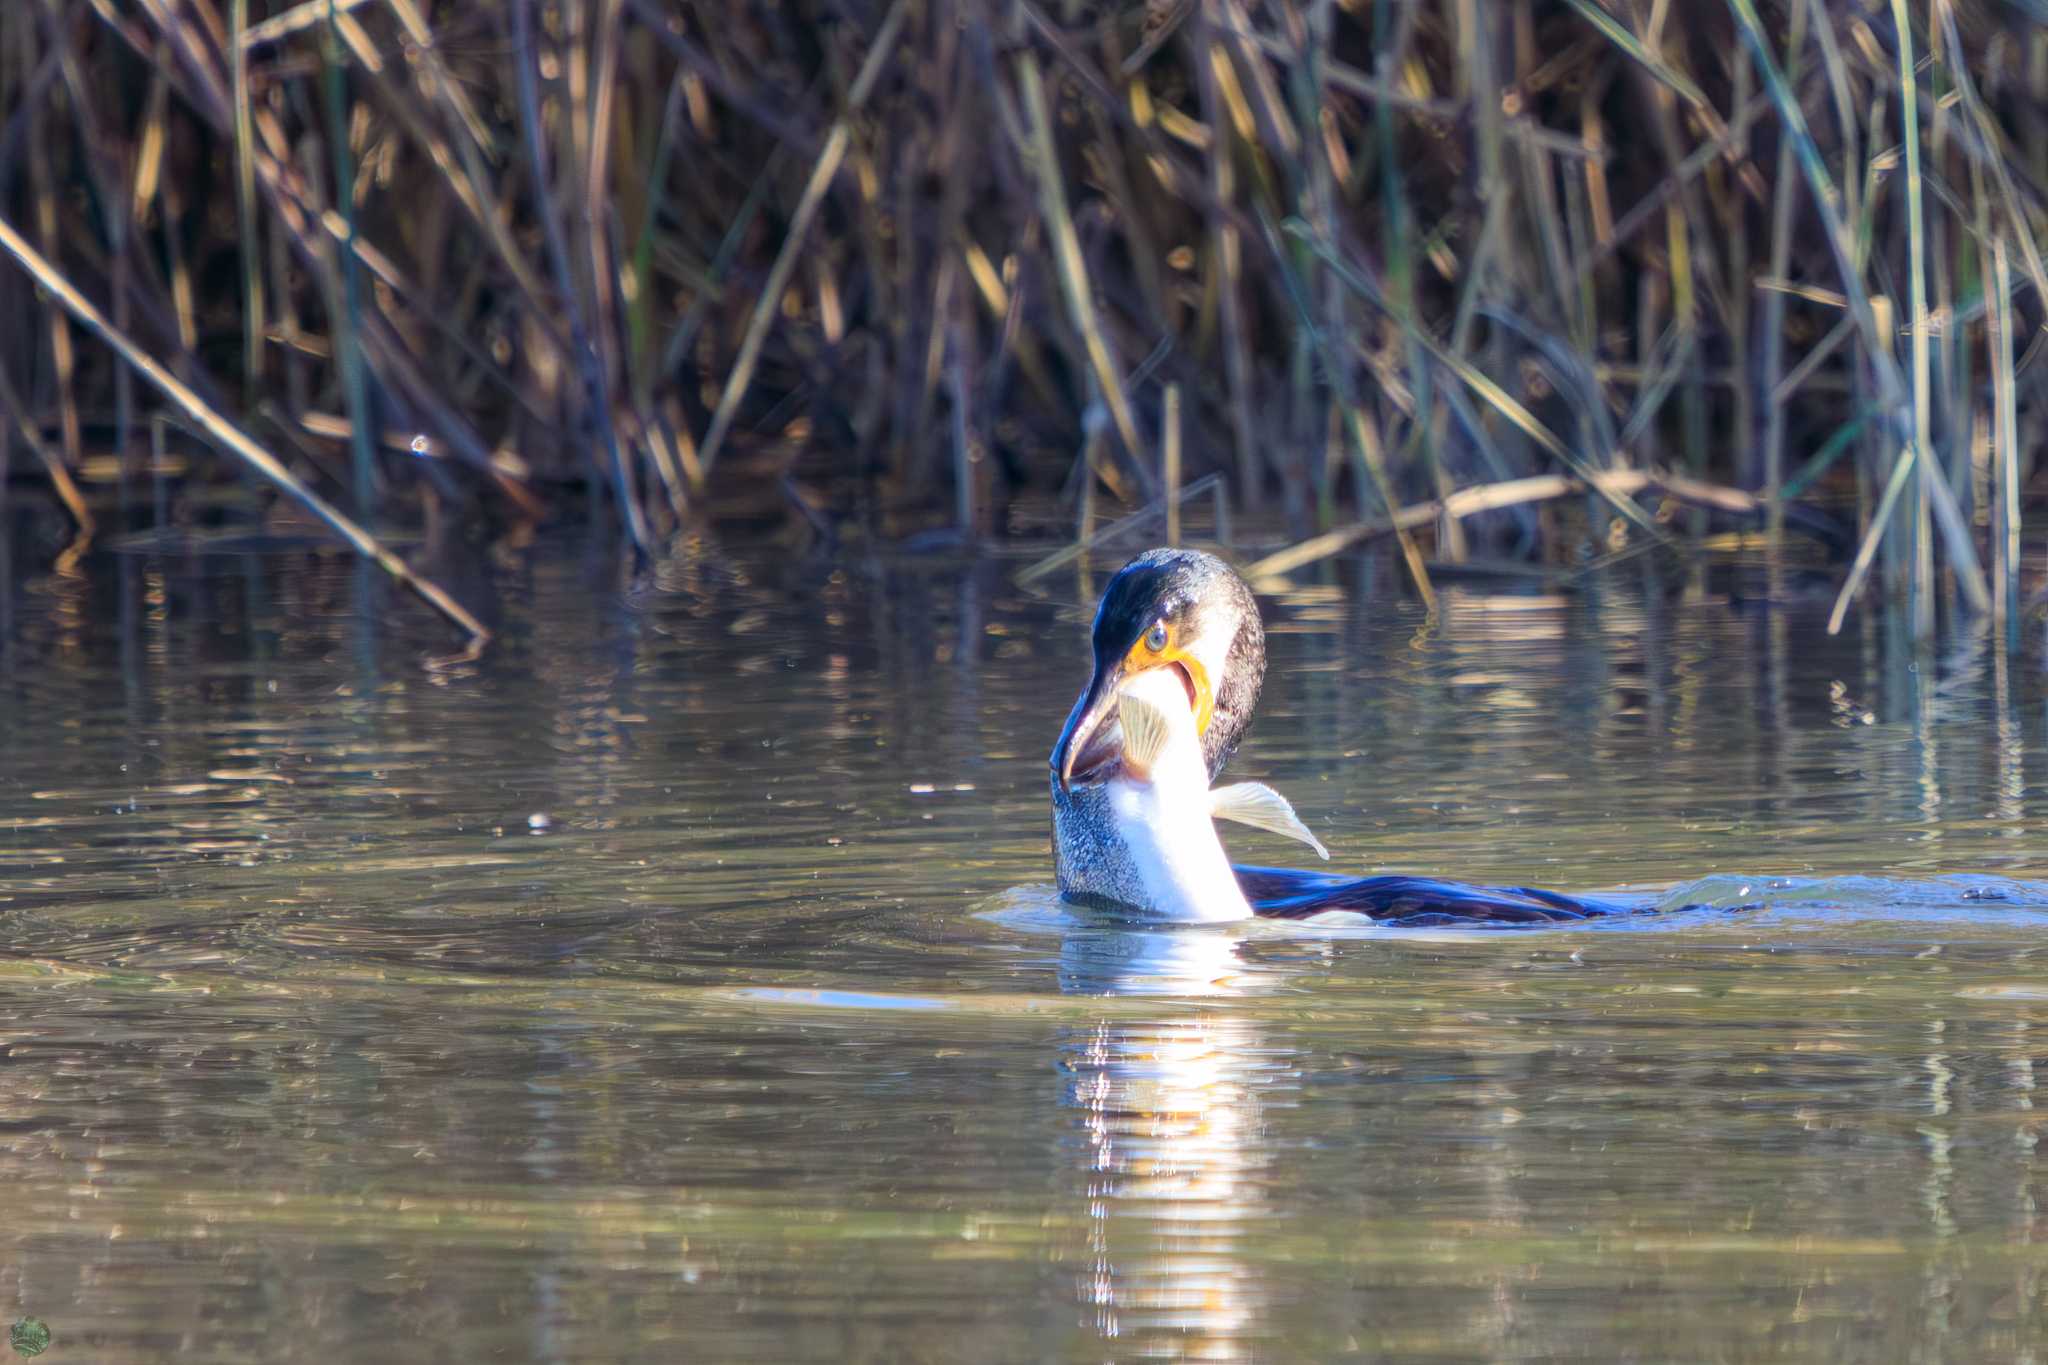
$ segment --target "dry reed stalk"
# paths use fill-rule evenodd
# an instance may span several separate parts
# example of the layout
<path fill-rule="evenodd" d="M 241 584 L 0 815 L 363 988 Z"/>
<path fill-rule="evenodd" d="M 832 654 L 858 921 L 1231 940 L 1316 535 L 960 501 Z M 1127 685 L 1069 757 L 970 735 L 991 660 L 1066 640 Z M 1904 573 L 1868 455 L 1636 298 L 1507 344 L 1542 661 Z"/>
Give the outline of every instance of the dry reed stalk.
<path fill-rule="evenodd" d="M 1279 577 L 1337 554 L 1376 537 L 1419 528 L 1443 518 L 1462 519 L 1476 515 L 1596 491 L 1608 498 L 1630 498 L 1647 491 L 1658 491 L 1699 507 L 1748 516 L 1761 510 L 1763 503 L 1751 493 L 1674 475 L 1661 475 L 1645 470 L 1611 470 L 1585 478 L 1551 474 L 1462 489 L 1448 497 L 1398 508 L 1390 516 L 1361 522 L 1314 537 L 1255 561 L 1244 572 L 1254 581 Z"/>
<path fill-rule="evenodd" d="M 965 329 L 956 323 L 948 327 L 948 384 L 951 402 L 951 432 L 955 463 L 955 523 L 962 538 L 971 538 L 975 532 L 975 476 L 976 455 L 970 433 L 969 410 L 970 401 L 964 354 L 966 344 Z"/>
<path fill-rule="evenodd" d="M 738 352 L 706 434 L 699 446 L 698 462 L 706 477 L 712 471 L 758 361 L 760 350 L 795 267 L 798 252 L 849 147 L 852 134 L 852 118 L 864 104 L 894 46 L 895 36 L 905 17 L 905 0 L 894 1 L 847 98 L 846 106 L 828 132 L 766 282 L 757 299 Z"/>
<path fill-rule="evenodd" d="M 2018 644 L 2019 609 L 2018 595 L 2021 529 L 2019 452 L 2018 443 L 2009 253 L 2003 233 L 1993 235 L 1992 316 L 1989 332 L 1991 369 L 1993 378 L 1993 460 L 1995 493 L 1993 527 L 1995 610 L 2000 637 L 2010 646 Z"/>
<path fill-rule="evenodd" d="M 0 370 L 0 406 L 5 408 L 12 427 L 17 430 L 45 470 L 54 491 L 72 517 L 79 539 L 90 539 L 97 529 L 96 522 L 60 453 L 50 448 L 37 427 L 30 419 L 30 413 L 4 372 Z"/>
<path fill-rule="evenodd" d="M 1169 384 L 1165 388 L 1162 448 L 1162 493 L 1166 510 L 1166 537 L 1168 545 L 1178 547 L 1181 539 L 1180 491 L 1182 458 L 1181 437 L 1181 392 L 1178 384 Z"/>
<path fill-rule="evenodd" d="M 1938 478 L 1932 440 L 1931 341 L 1926 275 L 1928 254 L 1918 94 L 1906 0 L 1890 0 L 1897 41 L 1897 61 L 1902 94 L 1901 117 L 1906 168 L 1907 227 L 1912 348 L 1911 390 L 1912 456 L 1900 456 L 1917 462 L 1923 498 L 1914 503 L 1912 602 L 1915 633 L 1925 637 L 1933 632 L 1931 516 L 1926 497 Z"/>
<path fill-rule="evenodd" d="M 70 315 L 97 335 L 156 388 L 188 414 L 219 445 L 314 513 L 356 550 L 472 636 L 486 638 L 490 634 L 480 621 L 435 584 L 414 574 L 410 567 L 337 509 L 328 504 L 260 446 L 147 354 L 135 341 L 119 331 L 4 219 L 0 219 L 0 246 Z"/>
<path fill-rule="evenodd" d="M 1879 331 L 1858 264 L 1860 251 L 1838 207 L 1841 202 L 1815 146 L 1800 107 L 1768 51 L 1752 0 L 1727 0 L 1779 109 L 1786 136 L 1793 140 L 1799 162 L 1823 225 L 1823 236 L 1836 259 L 1849 308 L 1857 324 L 1886 407 L 1909 423 L 1917 420 L 1891 354 L 1888 338 Z M 1923 477 L 1920 485 L 1941 524 L 1959 583 L 1973 610 L 1989 610 L 1989 598 L 1968 530 L 1950 492 L 1938 478 Z M 1840 592 L 1829 625 L 1830 633 L 1839 631 L 1847 609 L 1867 573 L 1876 548 L 1873 543 L 1860 551 Z M 1901 467 L 1917 463 L 1925 453 L 1909 427 L 1899 457 Z M 1903 480 L 1895 476 L 1884 500 L 1887 509 L 1897 501 L 1893 488 L 1903 491 Z M 1873 523 L 1872 537 L 1880 537 L 1887 517 L 1881 516 Z M 1912 268 L 1924 268 L 1916 255 Z"/>
<path fill-rule="evenodd" d="M 402 426 L 455 459 L 362 461 L 379 518 L 417 517 L 423 500 L 502 486 L 517 517 L 547 511 L 531 479 L 580 481 L 650 543 L 685 519 L 760 505 L 755 489 L 832 536 L 853 520 L 878 537 L 937 521 L 982 527 L 1018 495 L 1067 487 L 1090 534 L 1133 506 L 1163 508 L 1142 432 L 1180 432 L 1175 484 L 1274 508 L 1259 534 L 1299 536 L 1357 519 L 1531 478 L 1564 478 L 1640 546 L 1687 540 L 1602 481 L 1613 468 L 1662 468 L 1763 489 L 1764 505 L 1860 500 L 1864 526 L 1835 619 L 1880 566 L 1923 633 L 1948 595 L 1984 609 L 2012 569 L 2042 373 L 2045 212 L 2033 193 L 2048 159 L 2048 39 L 2011 6 L 1639 0 L 1197 3 L 1116 13 L 1083 6 L 660 5 L 652 0 L 521 0 L 527 41 L 506 45 L 502 8 L 469 1 L 43 0 L 0 29 L 0 218 L 26 225 L 53 268 L 101 299 L 114 327 L 225 415 L 206 370 L 234 376 L 243 407 L 298 431 L 311 413 L 350 413 L 337 438 Z M 0 337 L 0 360 L 53 483 L 107 437 L 129 458 L 131 368 L 60 338 L 72 323 Z M 1439 514 L 1439 549 L 1566 559 L 1576 551 L 1514 500 L 1495 521 Z M 1970 530 L 1973 506 L 1992 520 L 1991 588 Z M 1878 316 L 1895 279 L 1910 355 Z M 304 452 L 332 464 L 331 436 Z"/>
<path fill-rule="evenodd" d="M 1225 133 L 1219 72 L 1228 70 L 1228 60 L 1210 35 L 1206 14 L 1199 13 L 1190 38 L 1204 123 L 1211 132 L 1208 148 L 1208 187 L 1212 197 L 1208 227 L 1210 250 L 1206 265 L 1207 287 L 1217 299 L 1230 431 L 1235 455 L 1241 499 L 1250 507 L 1259 504 L 1260 464 L 1256 452 L 1249 397 L 1250 379 L 1243 313 L 1242 284 L 1243 256 L 1241 235 L 1224 208 L 1235 196 L 1236 170 L 1233 160 L 1236 148 Z"/>
<path fill-rule="evenodd" d="M 1039 210 L 1048 235 L 1071 322 L 1080 336 L 1093 379 L 1114 423 L 1126 457 L 1141 486 L 1149 488 L 1151 480 L 1121 374 L 1104 334 L 1061 177 L 1042 75 L 1035 57 L 1026 49 L 1015 56 L 1016 77 L 1025 103 L 1030 165 L 1038 187 Z"/>
<path fill-rule="evenodd" d="M 231 52 L 234 114 L 234 153 L 238 233 L 243 276 L 244 342 L 243 367 L 247 396 L 253 399 L 264 378 L 265 305 L 256 218 L 253 116 L 249 82 L 248 42 L 248 0 L 232 0 Z"/>

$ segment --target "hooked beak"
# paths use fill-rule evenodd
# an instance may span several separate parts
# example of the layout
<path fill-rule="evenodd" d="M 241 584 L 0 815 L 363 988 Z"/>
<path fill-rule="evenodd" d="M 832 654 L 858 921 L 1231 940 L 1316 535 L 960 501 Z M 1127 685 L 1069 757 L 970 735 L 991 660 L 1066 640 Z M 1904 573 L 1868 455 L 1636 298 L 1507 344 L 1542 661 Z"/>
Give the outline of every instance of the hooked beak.
<path fill-rule="evenodd" d="M 1123 738 L 1118 716 L 1124 684 L 1133 675 L 1121 660 L 1106 667 L 1098 664 L 1088 686 L 1072 708 L 1049 760 L 1062 795 L 1076 786 L 1093 786 L 1109 779 L 1123 758 Z M 1196 715 L 1198 732 L 1207 726 L 1209 708 L 1203 704 L 1207 678 L 1192 658 L 1176 655 L 1156 666 L 1171 667 L 1186 689 L 1190 706 Z"/>
<path fill-rule="evenodd" d="M 1067 793 L 1077 779 L 1084 787 L 1105 780 L 1121 756 L 1121 731 L 1116 718 L 1123 668 L 1119 664 L 1108 669 L 1097 668 L 1088 686 L 1072 708 L 1049 761 L 1062 794 Z"/>

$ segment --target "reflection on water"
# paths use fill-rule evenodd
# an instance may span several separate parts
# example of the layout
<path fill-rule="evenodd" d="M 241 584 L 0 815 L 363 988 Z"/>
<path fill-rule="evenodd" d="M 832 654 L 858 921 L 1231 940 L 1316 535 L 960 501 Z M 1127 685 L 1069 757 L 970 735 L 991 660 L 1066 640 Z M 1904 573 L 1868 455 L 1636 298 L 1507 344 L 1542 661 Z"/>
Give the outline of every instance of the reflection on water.
<path fill-rule="evenodd" d="M 1103 1341 L 1138 1355 L 1230 1360 L 1272 1333 L 1263 1319 L 1270 1293 L 1262 1268 L 1247 1256 L 1244 1244 L 1258 1221 L 1273 1216 L 1261 1194 L 1268 1157 L 1260 1112 L 1293 1077 L 1289 1050 L 1268 1045 L 1256 1019 L 1231 1011 L 1230 1002 L 1260 982 L 1238 955 L 1242 934 L 1188 926 L 1151 930 L 1099 927 L 1072 931 L 1062 941 L 1060 987 L 1074 992 L 1191 997 L 1203 1002 L 1199 1013 L 1144 1019 L 1105 1019 L 1072 1032 L 1061 1050 L 1078 1124 L 1089 1221 L 1089 1265 L 1079 1287 L 1089 1324 Z"/>
<path fill-rule="evenodd" d="M 2048 1336 L 2048 1222 L 2041 1205 L 2048 708 L 2037 665 L 1967 636 L 1938 657 L 1820 628 L 1826 601 L 1682 603 L 1615 578 L 1551 596 L 1447 585 L 1433 625 L 1383 597 L 1310 584 L 1265 602 L 1273 659 L 1267 702 L 1233 771 L 1284 790 L 1345 867 L 1761 906 L 1513 935 L 1261 926 L 1232 933 L 1123 926 L 1061 908 L 1048 892 L 1044 755 L 1086 668 L 1087 591 L 1070 575 L 1021 589 L 1002 559 L 801 561 L 701 542 L 640 578 L 571 545 L 457 567 L 504 634 L 476 659 L 343 561 L 282 556 L 127 557 L 77 573 L 16 561 L 0 584 L 0 987 L 0 1316 L 35 1313 L 76 1360 L 396 1359 L 959 1359 L 1424 1357 L 2024 1358 Z M 1242 857 L 1284 861 L 1293 848 L 1232 830 Z"/>

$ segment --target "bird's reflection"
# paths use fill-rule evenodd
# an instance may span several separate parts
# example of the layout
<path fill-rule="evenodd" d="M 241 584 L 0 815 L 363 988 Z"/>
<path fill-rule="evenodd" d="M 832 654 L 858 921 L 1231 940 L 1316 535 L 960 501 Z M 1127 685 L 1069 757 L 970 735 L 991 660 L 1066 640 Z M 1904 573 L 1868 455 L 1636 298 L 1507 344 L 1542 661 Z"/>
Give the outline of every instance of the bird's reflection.
<path fill-rule="evenodd" d="M 1247 1246 L 1257 1224 L 1269 1216 L 1262 1175 L 1270 1158 L 1263 1113 L 1298 1077 L 1291 1048 L 1275 1046 L 1246 1000 L 1276 983 L 1275 970 L 1245 960 L 1242 933 L 1192 926 L 1137 928 L 1095 924 L 1069 931 L 1062 943 L 1059 981 L 1068 994 L 1157 997 L 1162 1006 L 1155 1018 L 1112 1012 L 1070 1036 L 1062 1058 L 1071 1079 L 1064 1096 L 1077 1115 L 1072 1135 L 1088 1211 L 1088 1266 L 1078 1285 L 1083 1327 L 1122 1353 L 1216 1360 L 1240 1357 L 1262 1336 L 1270 1290 Z"/>

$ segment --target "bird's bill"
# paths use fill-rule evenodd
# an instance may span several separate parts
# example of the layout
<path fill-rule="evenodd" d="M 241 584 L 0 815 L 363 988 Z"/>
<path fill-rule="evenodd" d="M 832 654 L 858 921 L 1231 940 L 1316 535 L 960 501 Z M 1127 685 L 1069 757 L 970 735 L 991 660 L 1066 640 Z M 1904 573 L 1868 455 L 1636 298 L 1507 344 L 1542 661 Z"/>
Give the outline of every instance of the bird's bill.
<path fill-rule="evenodd" d="M 1198 733 L 1205 728 L 1212 708 L 1204 703 L 1209 694 L 1205 672 L 1194 658 L 1176 653 L 1143 669 L 1132 669 L 1127 659 L 1106 668 L 1098 667 L 1088 686 L 1072 708 L 1051 757 L 1051 765 L 1062 792 L 1107 781 L 1123 761 L 1124 737 L 1118 714 L 1124 690 L 1132 680 L 1153 668 L 1172 667 L 1184 686 L 1190 709 L 1196 716 Z"/>

